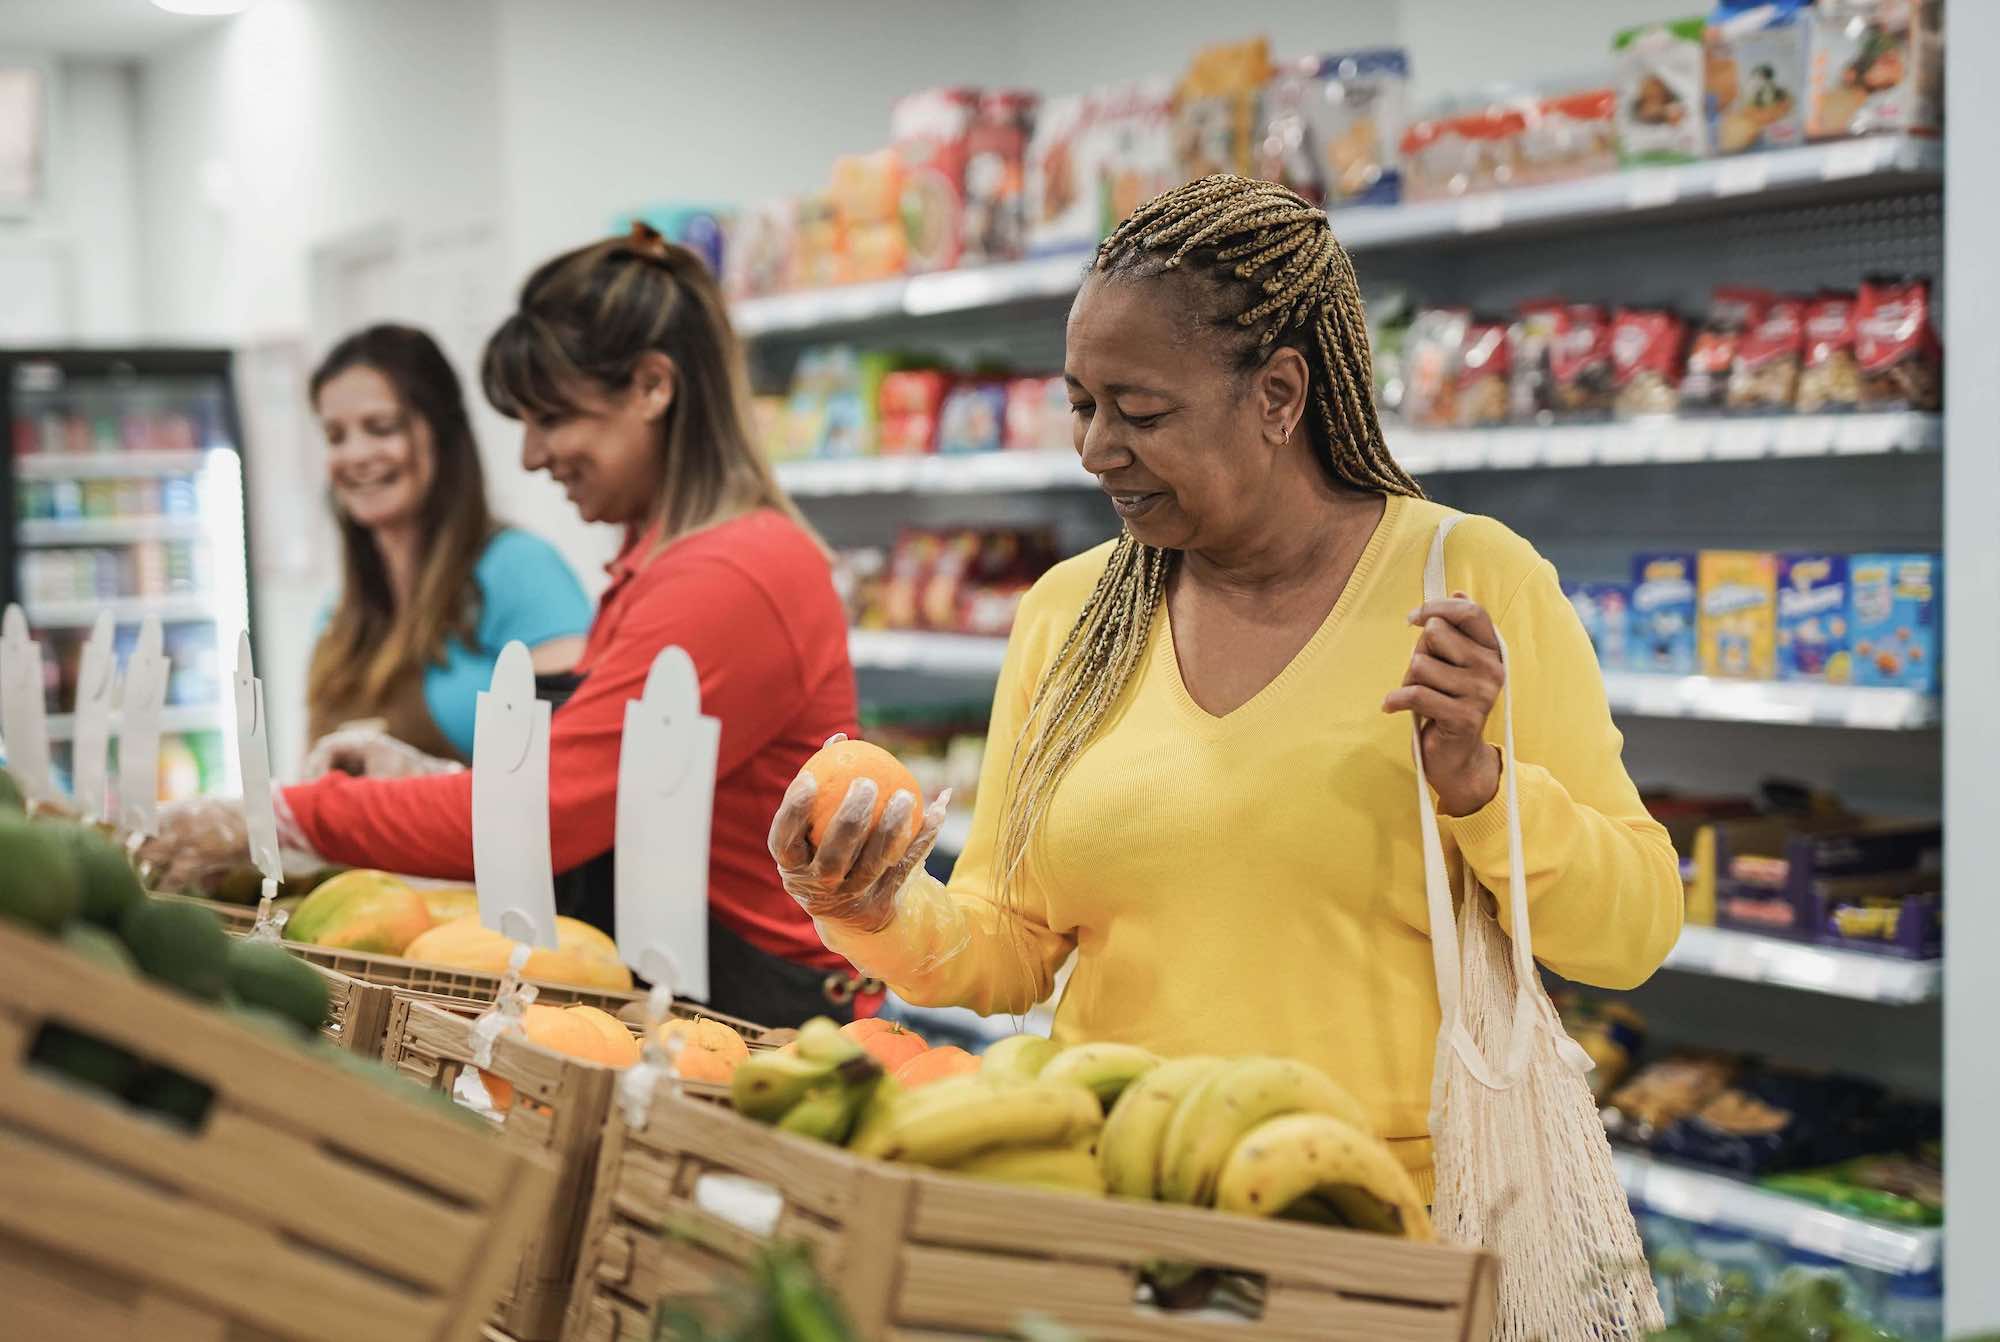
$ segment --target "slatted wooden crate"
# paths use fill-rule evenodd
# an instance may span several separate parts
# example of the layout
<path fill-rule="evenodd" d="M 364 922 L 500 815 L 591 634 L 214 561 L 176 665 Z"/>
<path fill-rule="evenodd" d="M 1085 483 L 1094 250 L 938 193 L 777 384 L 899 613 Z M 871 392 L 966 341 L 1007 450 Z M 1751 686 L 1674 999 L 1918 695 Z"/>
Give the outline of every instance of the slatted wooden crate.
<path fill-rule="evenodd" d="M 227 931 L 236 934 L 247 932 L 256 924 L 257 904 L 245 905 L 197 896 L 165 892 L 151 892 L 152 898 L 162 901 L 189 904 L 206 909 L 215 915 Z"/>
<path fill-rule="evenodd" d="M 555 1179 L 548 1163 L 308 1051 L 149 982 L 132 980 L 0 923 L 0 1266 L 0 1334 L 51 1342 L 133 1337 L 188 1342 L 471 1342 L 522 1243 L 548 1207 Z M 198 1127 L 178 1125 L 34 1065 L 28 1057 L 42 1028 L 52 1022 L 89 1034 L 207 1085 L 214 1097 Z"/>
<path fill-rule="evenodd" d="M 1012 1334 L 1025 1310 L 1044 1314 L 1099 1342 L 1146 1342 L 1226 1336 L 1248 1342 L 1317 1342 L 1333 1336 L 1383 1342 L 1484 1342 L 1491 1330 L 1496 1265 L 1486 1253 L 1192 1209 L 1014 1188 L 868 1160 L 744 1120 L 724 1106 L 689 1098 L 660 1086 L 643 1130 L 630 1129 L 616 1110 L 608 1123 L 564 1342 L 647 1342 L 653 1306 L 662 1298 L 709 1302 L 767 1238 L 807 1241 L 823 1276 L 841 1293 L 860 1337 L 908 1342 L 964 1342 Z M 1181 1316 L 1135 1303 L 1140 1265 L 1159 1260 L 1206 1265 L 1263 1279 L 1261 1314 L 1252 1321 Z M 746 1183 L 765 1187 L 764 1221 L 754 1226 L 717 1215 L 718 1195 Z"/>
<path fill-rule="evenodd" d="M 577 1259 L 582 1226 L 589 1209 L 597 1152 L 619 1073 L 601 1065 L 556 1054 L 513 1036 L 497 1040 L 487 1071 L 514 1086 L 514 1103 L 500 1129 L 505 1140 L 519 1148 L 546 1156 L 558 1170 L 557 1191 L 546 1216 L 531 1239 L 491 1321 L 496 1329 L 523 1342 L 542 1342 L 559 1334 Z M 473 1022 L 485 1007 L 474 1003 L 427 1001 L 399 991 L 392 1003 L 383 1056 L 403 1074 L 450 1094 L 461 1071 L 474 1062 Z M 754 1048 L 773 1047 L 794 1036 L 792 1031 L 773 1031 L 677 1002 L 674 1014 L 722 1020 L 736 1028 Z"/>

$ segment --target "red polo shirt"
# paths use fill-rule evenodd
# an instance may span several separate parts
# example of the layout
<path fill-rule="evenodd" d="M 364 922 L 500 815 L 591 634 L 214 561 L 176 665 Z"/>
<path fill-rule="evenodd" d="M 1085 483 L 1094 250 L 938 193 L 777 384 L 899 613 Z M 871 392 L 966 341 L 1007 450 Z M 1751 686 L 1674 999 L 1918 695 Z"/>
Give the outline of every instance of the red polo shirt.
<path fill-rule="evenodd" d="M 823 948 L 809 920 L 782 888 L 767 846 L 768 829 L 785 790 L 804 762 L 835 732 L 856 733 L 857 702 L 844 613 L 823 550 L 800 526 L 776 511 L 763 509 L 656 549 L 651 533 L 632 542 L 610 567 L 613 582 L 601 601 L 580 665 L 581 686 L 552 719 L 549 786 L 552 857 L 556 871 L 567 870 L 613 848 L 619 756 L 626 704 L 640 696 L 653 660 L 667 645 L 685 648 L 699 672 L 703 711 L 722 722 L 710 851 L 710 903 L 724 924 L 762 950 L 805 965 L 852 972 L 843 958 Z M 367 780 L 338 774 L 285 790 L 285 801 L 315 850 L 333 862 L 446 879 L 472 879 L 471 774 L 464 772 L 425 778 Z"/>

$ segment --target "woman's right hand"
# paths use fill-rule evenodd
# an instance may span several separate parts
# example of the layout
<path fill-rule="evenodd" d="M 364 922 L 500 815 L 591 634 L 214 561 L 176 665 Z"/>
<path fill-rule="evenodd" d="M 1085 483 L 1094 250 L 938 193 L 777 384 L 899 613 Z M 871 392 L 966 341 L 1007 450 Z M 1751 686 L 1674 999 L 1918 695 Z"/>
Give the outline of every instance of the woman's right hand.
<path fill-rule="evenodd" d="M 772 825 L 768 844 L 786 890 L 815 920 L 836 922 L 865 933 L 880 932 L 894 918 L 896 894 L 933 849 L 951 797 L 948 788 L 926 809 L 917 835 L 905 845 L 901 842 L 917 798 L 900 790 L 891 797 L 877 824 L 870 824 L 878 794 L 874 780 L 855 779 L 817 847 L 810 840 L 811 815 L 818 785 L 812 774 L 802 770 L 788 789 Z M 837 734 L 827 744 L 845 739 Z"/>
<path fill-rule="evenodd" d="M 454 761 L 433 757 L 386 733 L 372 728 L 341 728 L 322 737 L 309 751 L 301 771 L 302 781 L 313 781 L 335 771 L 368 778 L 402 778 L 460 771 L 464 767 Z"/>

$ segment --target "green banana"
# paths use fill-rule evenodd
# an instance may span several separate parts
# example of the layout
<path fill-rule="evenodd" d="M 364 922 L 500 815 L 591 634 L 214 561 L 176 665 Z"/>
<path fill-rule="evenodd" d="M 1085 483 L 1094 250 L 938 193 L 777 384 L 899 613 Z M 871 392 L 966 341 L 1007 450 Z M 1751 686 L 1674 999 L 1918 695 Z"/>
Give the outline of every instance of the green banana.
<path fill-rule="evenodd" d="M 886 1159 L 930 1166 L 952 1166 L 990 1148 L 1063 1145 L 1093 1136 L 1102 1126 L 1102 1115 L 1093 1096 L 1077 1087 L 1030 1082 L 1006 1087 L 979 1086 L 955 1090 L 928 1102 L 904 1105 L 898 1113 L 881 1155 Z"/>
<path fill-rule="evenodd" d="M 1252 1058 L 1232 1062 L 1186 1095 L 1175 1111 L 1161 1146 L 1159 1195 L 1162 1200 L 1193 1205 L 1211 1205 L 1222 1166 L 1239 1140 L 1267 1119 L 1291 1113 L 1326 1113 L 1365 1132 L 1370 1129 L 1363 1109 L 1345 1090 L 1316 1068 L 1295 1060 L 1280 1058 Z"/>
<path fill-rule="evenodd" d="M 980 1078 L 994 1083 L 1009 1084 L 1033 1081 L 1058 1052 L 1056 1045 L 1047 1037 L 1030 1034 L 1017 1034 L 1002 1039 L 988 1046 L 981 1056 Z"/>
<path fill-rule="evenodd" d="M 1242 1139 L 1228 1157 L 1217 1182 L 1215 1204 L 1220 1210 L 1261 1217 L 1298 1213 L 1304 1220 L 1329 1215 L 1356 1229 L 1379 1229 L 1413 1239 L 1430 1240 L 1431 1227 L 1424 1203 L 1408 1173 L 1382 1143 L 1343 1120 L 1323 1113 L 1297 1113 L 1269 1119 Z"/>
<path fill-rule="evenodd" d="M 865 1049 L 843 1033 L 830 1018 L 819 1017 L 808 1021 L 799 1028 L 794 1046 L 797 1056 L 809 1061 L 835 1064 L 842 1063 L 865 1053 Z"/>
<path fill-rule="evenodd" d="M 775 1126 L 780 1130 L 838 1145 L 847 1141 L 859 1114 L 869 1102 L 876 1087 L 888 1079 L 878 1075 L 854 1084 L 832 1079 L 811 1091 L 780 1118 Z"/>
<path fill-rule="evenodd" d="M 1159 1057 L 1136 1045 L 1105 1041 L 1073 1046 L 1055 1055 L 1041 1070 L 1038 1080 L 1080 1085 L 1094 1093 L 1107 1114 L 1128 1086 L 1160 1064 Z"/>
<path fill-rule="evenodd" d="M 1222 1059 L 1196 1056 L 1165 1061 L 1127 1088 L 1111 1110 L 1098 1145 L 1100 1162 L 1110 1193 L 1149 1200 L 1157 1197 L 1161 1146 L 1176 1108 L 1187 1093 L 1227 1064 Z"/>
<path fill-rule="evenodd" d="M 972 1177 L 1039 1188 L 1100 1194 L 1104 1193 L 1104 1180 L 1088 1141 L 1061 1146 L 1003 1147 L 983 1152 L 953 1166 L 955 1171 Z"/>
<path fill-rule="evenodd" d="M 811 1060 L 799 1055 L 772 1050 L 752 1054 L 739 1065 L 731 1080 L 731 1099 L 738 1112 L 760 1122 L 775 1123 L 813 1090 L 835 1080 L 852 1085 L 880 1073 L 879 1065 L 864 1052 L 838 1063 Z"/>

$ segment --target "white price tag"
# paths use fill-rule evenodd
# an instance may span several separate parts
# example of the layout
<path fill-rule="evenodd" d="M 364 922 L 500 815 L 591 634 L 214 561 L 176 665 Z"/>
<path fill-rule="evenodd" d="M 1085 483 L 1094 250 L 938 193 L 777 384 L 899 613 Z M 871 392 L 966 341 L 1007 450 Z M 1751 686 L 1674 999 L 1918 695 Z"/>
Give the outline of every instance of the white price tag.
<path fill-rule="evenodd" d="M 1660 208 L 1675 202 L 1679 192 L 1679 175 L 1671 170 L 1653 169 L 1635 172 L 1629 175 L 1626 198 L 1628 207 L 1635 210 Z"/>
<path fill-rule="evenodd" d="M 1698 418 L 1671 421 L 1664 426 L 1658 443 L 1656 459 L 1663 462 L 1687 462 L 1705 460 L 1713 456 L 1717 435 L 1717 426 L 1714 421 Z"/>
<path fill-rule="evenodd" d="M 108 805 L 107 763 L 111 710 L 116 678 L 112 616 L 101 610 L 79 656 L 77 683 L 74 702 L 75 728 L 72 749 L 72 792 L 85 820 L 104 819 Z"/>
<path fill-rule="evenodd" d="M 25 616 L 18 605 L 9 605 L 0 621 L 0 739 L 5 741 L 8 769 L 30 801 L 53 802 L 56 798 L 51 773 L 42 657 L 39 645 L 30 638 Z"/>
<path fill-rule="evenodd" d="M 255 675 L 248 631 L 239 635 L 236 667 L 232 685 L 237 729 L 238 758 L 243 787 L 243 805 L 252 860 L 267 882 L 282 882 L 282 870 L 272 798 L 268 730 L 262 683 Z"/>
<path fill-rule="evenodd" d="M 1716 168 L 1716 195 L 1726 197 L 1760 193 L 1767 189 L 1769 181 L 1769 166 L 1767 161 L 1756 156 L 1721 159 Z"/>
<path fill-rule="evenodd" d="M 1473 233 L 1498 229 L 1505 222 L 1506 206 L 1504 197 L 1499 191 L 1468 197 L 1459 204 L 1456 221 L 1458 232 Z"/>
<path fill-rule="evenodd" d="M 130 834 L 150 835 L 154 830 L 158 798 L 158 767 L 161 720 L 170 669 L 163 652 L 162 630 L 157 615 L 147 615 L 141 625 L 138 640 L 127 664 L 121 701 L 119 744 L 119 825 Z"/>
<path fill-rule="evenodd" d="M 667 647 L 654 660 L 641 698 L 626 705 L 617 796 L 615 919 L 619 956 L 640 976 L 677 994 L 705 1001 L 709 998 L 708 931 L 709 849 L 714 788 L 721 729 L 720 719 L 701 715 L 699 677 L 691 658 L 680 647 Z"/>
<path fill-rule="evenodd" d="M 1760 419 L 1722 420 L 1714 438 L 1714 457 L 1719 460 L 1746 460 L 1760 458 L 1768 454 L 1773 436 L 1772 428 L 1767 420 Z"/>
<path fill-rule="evenodd" d="M 1636 464 L 1649 460 L 1649 446 L 1659 430 L 1649 431 L 1645 425 L 1636 422 L 1619 425 L 1606 426 L 1598 436 L 1597 460 L 1604 465 L 1625 465 Z"/>
<path fill-rule="evenodd" d="M 1878 142 L 1865 139 L 1831 145 L 1825 152 L 1821 167 L 1822 180 L 1834 180 L 1868 175 L 1876 171 L 1882 156 L 1882 145 Z"/>
<path fill-rule="evenodd" d="M 1776 455 L 1783 457 L 1822 456 L 1830 453 L 1836 429 L 1824 417 L 1815 415 L 1796 415 L 1781 420 L 1776 437 Z"/>
<path fill-rule="evenodd" d="M 1556 467 L 1572 467 L 1590 464 L 1599 459 L 1607 426 L 1599 425 L 1576 425 L 1549 430 L 1544 438 L 1544 457 L 1547 464 Z"/>
<path fill-rule="evenodd" d="M 502 649 L 488 690 L 476 696 L 472 809 L 475 879 L 482 925 L 525 944 L 547 948 L 557 946 L 548 796 L 550 705 L 536 698 L 531 658 L 525 646 L 516 640 Z"/>
<path fill-rule="evenodd" d="M 1921 698 L 1912 691 L 1891 688 L 1851 687 L 1845 691 L 1841 717 L 1844 726 L 1860 729 L 1890 730 L 1914 725 L 1923 718 Z"/>

